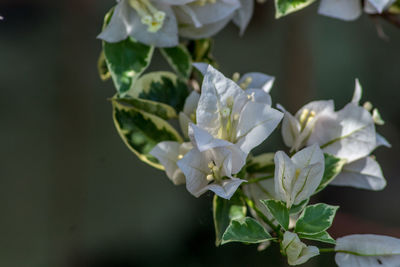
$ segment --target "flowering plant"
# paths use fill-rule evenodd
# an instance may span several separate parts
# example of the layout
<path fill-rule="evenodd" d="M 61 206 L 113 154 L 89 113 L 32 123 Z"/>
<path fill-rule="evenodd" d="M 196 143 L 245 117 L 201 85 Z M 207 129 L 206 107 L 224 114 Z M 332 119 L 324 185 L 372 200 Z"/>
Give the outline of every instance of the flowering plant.
<path fill-rule="evenodd" d="M 281 253 L 291 265 L 300 265 L 323 252 L 336 252 L 336 263 L 340 266 L 396 266 L 400 260 L 400 240 L 392 237 L 372 235 L 352 235 L 334 240 L 328 232 L 339 207 L 323 203 L 309 204 L 311 198 L 328 186 L 347 186 L 371 190 L 382 190 L 387 184 L 378 162 L 371 153 L 379 146 L 391 147 L 389 142 L 376 131 L 376 126 L 384 123 L 377 109 L 368 102 L 361 106 L 362 87 L 356 79 L 353 97 L 341 110 L 335 110 L 333 100 L 314 101 L 307 104 L 293 115 L 280 105 L 273 104 L 270 93 L 275 77 L 260 73 L 234 74 L 229 79 L 216 69 L 216 63 L 211 54 L 211 39 L 200 39 L 210 37 L 223 28 L 231 20 L 239 26 L 242 34 L 250 19 L 255 3 L 244 0 L 198 1 L 190 0 L 120 0 L 115 8 L 106 15 L 102 33 L 98 36 L 103 40 L 103 51 L 99 60 L 100 75 L 105 80 L 111 77 L 117 90 L 112 102 L 115 127 L 126 145 L 140 159 L 151 166 L 163 170 L 174 185 L 184 185 L 190 194 L 197 198 L 209 191 L 214 192 L 213 211 L 217 246 L 231 242 L 256 243 L 265 249 L 271 243 L 279 244 Z M 359 14 L 361 1 L 321 0 L 319 13 L 331 15 L 338 11 L 343 19 L 355 18 L 354 13 Z M 269 137 L 279 126 L 287 150 L 254 155 L 252 151 Z M 162 54 L 175 72 L 157 71 L 144 74 L 150 63 L 155 47 L 159 48 Z M 277 17 L 285 15 L 310 4 L 314 1 L 276 1 Z M 364 1 L 365 9 L 375 7 L 374 12 L 382 12 L 396 3 L 392 1 L 370 1 Z M 328 248 L 306 245 L 307 239 L 332 246 Z M 184 44 L 178 44 L 178 35 L 188 39 Z"/>

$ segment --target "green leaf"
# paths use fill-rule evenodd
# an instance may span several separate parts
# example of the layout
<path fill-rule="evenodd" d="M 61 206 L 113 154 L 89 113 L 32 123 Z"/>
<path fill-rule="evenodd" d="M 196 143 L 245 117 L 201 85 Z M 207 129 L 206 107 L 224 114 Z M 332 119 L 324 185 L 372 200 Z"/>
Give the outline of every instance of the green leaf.
<path fill-rule="evenodd" d="M 116 98 L 112 100 L 117 101 L 125 105 L 137 108 L 138 109 L 157 116 L 161 118 L 166 120 L 174 118 L 178 117 L 177 116 L 177 115 L 174 108 L 170 106 L 163 103 L 138 98 L 127 97 L 123 98 Z"/>
<path fill-rule="evenodd" d="M 186 83 L 179 79 L 173 72 L 153 72 L 146 74 L 141 77 L 137 81 L 133 87 L 127 94 L 132 97 L 144 99 L 163 103 L 168 105 L 174 108 L 177 113 L 182 110 L 186 99 L 189 93 L 188 87 Z"/>
<path fill-rule="evenodd" d="M 216 246 L 220 245 L 222 240 L 222 236 L 232 220 L 236 219 L 243 219 L 246 215 L 247 209 L 245 204 L 238 194 L 236 194 L 229 200 L 221 198 L 214 194 L 213 205 L 213 214 L 214 224 L 216 235 Z"/>
<path fill-rule="evenodd" d="M 164 120 L 156 116 L 140 110 L 134 107 L 129 107 L 117 101 L 112 101 L 113 109 L 113 118 L 116 129 L 126 145 L 135 154 L 143 161 L 156 168 L 163 169 L 163 166 L 158 163 L 157 159 L 150 155 L 149 153 L 153 148 L 154 146 L 163 141 L 172 141 L 183 142 L 182 138 L 170 124 Z"/>
<path fill-rule="evenodd" d="M 232 220 L 222 237 L 222 245 L 231 242 L 257 243 L 259 243 L 274 239 L 264 228 L 261 224 L 258 223 L 255 219 L 248 217 L 240 219 Z"/>
<path fill-rule="evenodd" d="M 315 234 L 299 234 L 299 238 L 310 240 L 318 241 L 320 242 L 332 244 L 336 244 L 336 241 L 325 231 Z"/>
<path fill-rule="evenodd" d="M 320 184 L 314 194 L 318 193 L 326 187 L 342 170 L 343 166 L 346 164 L 346 160 L 335 157 L 332 155 L 326 153 L 324 154 L 325 160 L 325 169 L 323 177 Z"/>
<path fill-rule="evenodd" d="M 160 50 L 162 54 L 170 65 L 179 76 L 185 79 L 189 79 L 192 69 L 192 59 L 190 54 L 184 45 L 177 45 L 179 46 L 168 48 L 161 48 Z"/>
<path fill-rule="evenodd" d="M 268 199 L 270 200 L 260 200 L 265 206 L 272 215 L 277 221 L 285 230 L 289 230 L 289 211 L 284 203 L 280 201 L 276 200 Z"/>
<path fill-rule="evenodd" d="M 296 205 L 292 205 L 291 209 L 289 211 L 290 214 L 296 214 L 300 212 L 305 208 L 309 201 L 309 199 L 305 199 L 307 200 L 304 200 L 298 204 Z"/>
<path fill-rule="evenodd" d="M 331 225 L 335 216 L 336 212 L 339 207 L 337 206 L 331 206 L 323 203 L 319 203 L 319 204 L 308 206 L 304 211 L 298 220 L 295 227 L 295 233 L 312 234 L 316 234 L 324 231 L 328 229 Z"/>
<path fill-rule="evenodd" d="M 193 61 L 196 62 L 202 62 L 210 64 L 216 67 L 217 64 L 211 52 L 213 47 L 213 41 L 210 37 L 210 39 L 201 39 L 190 41 L 188 45 L 188 50 L 192 56 Z"/>
<path fill-rule="evenodd" d="M 275 166 L 274 163 L 274 153 L 266 153 L 259 155 L 252 158 L 249 161 L 246 168 L 247 172 L 251 174 L 256 173 L 274 173 Z"/>
<path fill-rule="evenodd" d="M 102 81 L 104 81 L 108 80 L 111 76 L 111 75 L 108 69 L 105 58 L 104 53 L 104 51 L 102 50 L 99 56 L 98 61 L 97 68 L 98 66 L 98 72 L 100 77 Z"/>
<path fill-rule="evenodd" d="M 297 11 L 306 7 L 315 1 L 316 0 L 275 0 L 275 8 L 276 10 L 275 15 L 276 19 L 281 17 Z"/>
<path fill-rule="evenodd" d="M 129 90 L 140 75 L 149 65 L 152 57 L 154 48 L 135 41 L 128 37 L 127 39 L 117 43 L 113 43 L 103 42 L 103 48 L 108 70 L 109 70 L 118 93 L 123 94 Z"/>

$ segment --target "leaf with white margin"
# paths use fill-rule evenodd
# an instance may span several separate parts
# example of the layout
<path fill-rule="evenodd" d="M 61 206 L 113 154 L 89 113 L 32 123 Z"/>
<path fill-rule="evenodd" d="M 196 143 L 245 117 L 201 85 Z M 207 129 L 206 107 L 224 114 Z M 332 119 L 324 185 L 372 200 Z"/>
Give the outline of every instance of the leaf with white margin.
<path fill-rule="evenodd" d="M 191 56 L 186 47 L 186 46 L 182 45 L 178 45 L 178 46 L 166 48 L 161 48 L 160 50 L 162 54 L 169 64 L 179 76 L 185 79 L 189 79 L 190 76 L 192 71 L 192 60 Z"/>
<path fill-rule="evenodd" d="M 297 234 L 287 231 L 286 230 L 282 243 L 282 248 L 283 252 L 287 255 L 289 265 L 298 265 L 302 264 L 306 262 L 311 258 L 315 256 L 319 255 L 319 249 L 314 246 L 308 246 L 301 242 Z"/>
<path fill-rule="evenodd" d="M 346 159 L 350 162 L 359 159 L 368 155 L 376 148 L 376 135 L 374 122 L 370 113 L 362 107 L 358 106 L 353 103 L 349 103 L 341 110 L 330 116 L 326 116 L 317 120 L 314 126 L 314 129 L 308 140 L 308 144 L 312 144 L 316 143 L 320 145 L 324 152 L 328 153 L 340 158 Z"/>
<path fill-rule="evenodd" d="M 342 170 L 344 165 L 346 164 L 346 160 L 335 157 L 329 154 L 325 153 L 324 155 L 325 159 L 325 168 L 323 177 L 320 184 L 315 192 L 315 194 L 319 192 L 325 188 L 328 185 L 340 174 Z"/>
<path fill-rule="evenodd" d="M 302 239 L 304 239 L 316 241 L 331 244 L 336 244 L 336 241 L 325 231 L 315 234 L 299 234 L 299 237 Z"/>
<path fill-rule="evenodd" d="M 319 185 L 322 179 L 324 171 L 324 157 L 320 148 L 316 145 L 313 145 L 298 152 L 290 159 L 283 151 L 278 151 L 275 155 L 275 191 L 281 201 L 285 201 L 288 208 L 289 208 L 294 204 L 298 204 L 311 196 Z"/>
<path fill-rule="evenodd" d="M 337 252 L 335 260 L 339 267 L 379 267 L 383 266 L 398 267 L 400 266 L 400 239 L 387 236 L 368 234 L 363 235 L 355 234 L 336 239 L 335 251 Z"/>
<path fill-rule="evenodd" d="M 225 244 L 231 242 L 256 243 L 260 243 L 268 241 L 273 239 L 269 233 L 265 230 L 263 226 L 254 219 L 249 217 L 244 217 L 246 218 L 236 219 L 231 221 L 228 227 L 222 237 L 222 243 L 220 244 Z"/>
<path fill-rule="evenodd" d="M 268 200 L 260 200 L 261 202 L 268 210 L 273 216 L 276 220 L 283 228 L 283 229 L 288 230 L 289 228 L 289 211 L 286 207 L 284 203 L 280 201 L 270 199 Z"/>
<path fill-rule="evenodd" d="M 167 175 L 170 180 L 176 185 L 185 184 L 185 177 L 183 173 L 177 165 L 177 161 L 181 159 L 187 152 L 191 150 L 193 146 L 190 142 L 185 143 L 181 143 L 170 141 L 165 141 L 157 144 L 150 152 L 151 155 L 158 159 L 159 163 L 163 165 Z"/>
<path fill-rule="evenodd" d="M 317 204 L 313 205 L 306 207 L 306 208 L 299 218 L 296 223 L 295 230 L 296 233 L 309 234 L 315 234 L 320 233 L 328 229 L 331 225 L 335 216 L 336 212 L 339 207 L 337 206 L 333 206 L 322 203 Z"/>
<path fill-rule="evenodd" d="M 358 0 L 321 0 L 318 11 L 319 14 L 347 21 L 354 20 L 360 16 L 362 12 L 361 2 Z"/>
<path fill-rule="evenodd" d="M 279 18 L 281 17 L 297 11 L 306 7 L 316 1 L 314 0 L 275 0 L 275 7 L 276 11 L 275 14 L 275 18 Z"/>
<path fill-rule="evenodd" d="M 350 163 L 343 166 L 342 172 L 330 183 L 331 185 L 342 186 L 347 186 L 375 191 L 384 189 L 386 185 L 386 181 L 384 177 L 380 166 L 377 161 L 370 157 L 365 157 Z"/>
<path fill-rule="evenodd" d="M 274 153 L 264 153 L 253 157 L 247 162 L 246 171 L 251 174 L 256 173 L 273 173 L 275 168 L 274 163 Z"/>

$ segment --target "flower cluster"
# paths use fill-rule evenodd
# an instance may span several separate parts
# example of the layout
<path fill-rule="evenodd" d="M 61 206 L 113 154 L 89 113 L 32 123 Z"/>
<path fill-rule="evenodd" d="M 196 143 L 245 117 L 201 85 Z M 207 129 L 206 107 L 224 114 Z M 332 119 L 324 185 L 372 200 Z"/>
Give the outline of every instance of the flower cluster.
<path fill-rule="evenodd" d="M 248 24 L 253 12 L 254 0 L 119 0 L 114 10 L 110 21 L 98 38 L 111 43 L 118 42 L 124 40 L 129 36 L 142 43 L 159 47 L 173 47 L 178 45 L 178 36 L 180 36 L 192 39 L 207 38 L 215 34 L 232 21 L 240 28 L 240 32 L 243 33 Z"/>

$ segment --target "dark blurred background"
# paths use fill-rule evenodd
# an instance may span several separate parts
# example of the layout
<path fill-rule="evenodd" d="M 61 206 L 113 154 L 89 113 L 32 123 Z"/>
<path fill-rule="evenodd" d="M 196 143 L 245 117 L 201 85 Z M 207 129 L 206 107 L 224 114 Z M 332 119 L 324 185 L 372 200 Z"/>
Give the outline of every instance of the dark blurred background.
<path fill-rule="evenodd" d="M 198 199 L 191 196 L 184 187 L 174 187 L 164 174 L 139 161 L 124 145 L 114 128 L 111 116 L 111 106 L 107 98 L 115 94 L 111 80 L 103 84 L 98 77 L 96 66 L 102 42 L 95 39 L 100 30 L 103 16 L 115 1 L 74 0 L 66 1 L 34 0 L 0 0 L 0 15 L 5 17 L 0 23 L 0 140 L 1 144 L 0 169 L 0 267 L 120 267 L 143 266 L 286 266 L 285 261 L 278 256 L 278 248 L 273 246 L 265 252 L 258 252 L 253 245 L 230 244 L 215 248 L 210 193 Z M 273 19 L 273 0 L 264 5 L 257 5 L 254 17 L 245 35 L 241 38 L 232 24 L 216 37 L 214 52 L 223 72 L 229 76 L 234 72 L 258 71 L 274 75 L 277 79 L 272 91 L 274 103 L 280 103 L 293 112 L 310 100 L 334 98 L 338 109 L 352 98 L 355 77 L 359 77 L 364 89 L 363 100 L 369 100 L 378 107 L 387 123 L 378 129 L 393 145 L 392 149 L 380 148 L 376 153 L 388 181 L 388 187 L 379 193 L 348 188 L 330 187 L 319 196 L 319 201 L 342 205 L 331 232 L 334 237 L 352 233 L 368 233 L 387 234 L 400 237 L 399 155 L 400 113 L 400 30 L 382 21 L 383 29 L 390 38 L 388 42 L 379 38 L 372 20 L 365 15 L 355 22 L 348 23 L 316 15 L 317 4 L 300 12 L 278 20 Z M 258 151 L 270 151 L 284 147 L 277 130 Z M 332 254 L 310 260 L 306 266 L 335 266 Z M 165 69 L 166 65 L 157 52 L 152 69 Z"/>

